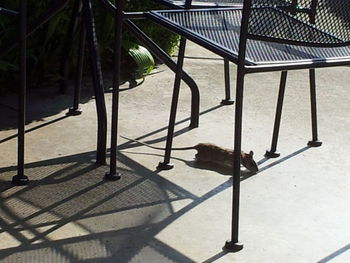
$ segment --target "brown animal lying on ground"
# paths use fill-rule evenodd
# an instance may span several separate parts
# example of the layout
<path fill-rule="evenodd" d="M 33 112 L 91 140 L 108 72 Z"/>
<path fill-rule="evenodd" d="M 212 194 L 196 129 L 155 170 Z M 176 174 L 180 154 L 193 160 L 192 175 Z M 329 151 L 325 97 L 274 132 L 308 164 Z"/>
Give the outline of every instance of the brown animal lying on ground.
<path fill-rule="evenodd" d="M 172 150 L 197 150 L 195 157 L 196 162 L 201 163 L 209 163 L 213 164 L 227 167 L 232 168 L 233 164 L 233 150 L 225 149 L 222 148 L 213 144 L 207 143 L 200 143 L 193 146 L 188 147 L 172 148 Z M 258 167 L 256 163 L 253 158 L 254 153 L 251 150 L 248 154 L 242 151 L 241 154 L 241 162 L 243 166 L 252 172 L 258 172 Z M 152 145 L 139 141 L 135 139 L 128 138 L 124 136 L 121 136 L 122 138 L 139 143 L 140 144 L 156 150 L 165 150 L 164 148 L 152 146 Z"/>

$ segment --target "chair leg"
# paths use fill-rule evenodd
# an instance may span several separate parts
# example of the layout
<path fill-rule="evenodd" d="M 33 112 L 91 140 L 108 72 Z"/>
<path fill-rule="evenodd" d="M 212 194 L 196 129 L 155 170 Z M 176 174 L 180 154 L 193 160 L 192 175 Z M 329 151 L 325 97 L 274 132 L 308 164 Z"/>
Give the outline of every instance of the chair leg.
<path fill-rule="evenodd" d="M 315 73 L 315 69 L 311 69 L 309 70 L 310 84 L 310 95 L 311 109 L 312 129 L 312 140 L 308 142 L 308 146 L 313 147 L 318 147 L 322 145 L 322 142 L 318 140 L 317 121 L 317 116 L 316 97 L 316 84 Z"/>
<path fill-rule="evenodd" d="M 20 72 L 20 79 L 18 97 L 18 142 L 17 165 L 17 174 L 12 179 L 12 183 L 15 185 L 26 185 L 29 181 L 28 177 L 24 175 L 24 159 L 25 141 L 26 103 L 26 43 L 27 9 L 27 0 L 20 0 L 20 28 L 19 32 L 20 46 L 20 60 L 19 64 Z"/>
<path fill-rule="evenodd" d="M 226 59 L 224 59 L 224 66 L 225 84 L 225 100 L 224 98 L 221 102 L 222 105 L 230 105 L 234 104 L 234 100 L 231 99 L 230 82 L 229 64 L 229 61 Z"/>
<path fill-rule="evenodd" d="M 91 4 L 90 0 L 83 0 L 83 21 L 86 28 L 86 33 L 89 52 L 90 64 L 92 76 L 96 107 L 98 123 L 97 132 L 97 144 L 96 163 L 102 165 L 106 164 L 106 146 L 107 128 L 107 118 L 105 102 L 104 97 L 103 78 L 102 77 L 101 66 L 97 49 L 97 42 L 95 29 L 92 10 Z"/>
<path fill-rule="evenodd" d="M 269 158 L 275 158 L 280 156 L 280 153 L 276 151 L 277 149 L 277 145 L 279 133 L 281 117 L 283 104 L 285 90 L 287 75 L 287 71 L 282 71 L 281 75 L 279 91 L 277 105 L 276 110 L 274 127 L 272 141 L 271 145 L 271 149 L 266 151 L 265 156 Z"/>
<path fill-rule="evenodd" d="M 173 71 L 176 72 L 176 68 L 177 64 L 172 60 L 166 52 L 165 52 L 130 20 L 124 20 L 124 24 L 133 35 L 150 50 L 150 52 L 154 55 L 168 67 Z M 194 80 L 185 72 L 183 70 L 182 75 L 182 80 L 187 84 L 190 89 L 191 93 L 191 119 L 189 127 L 192 128 L 197 128 L 199 125 L 199 110 L 200 96 L 198 87 Z"/>
<path fill-rule="evenodd" d="M 239 214 L 240 192 L 240 175 L 241 153 L 242 127 L 243 103 L 244 76 L 243 69 L 239 67 L 237 74 L 236 95 L 235 114 L 234 143 L 233 166 L 233 177 L 232 184 L 233 182 L 232 190 L 233 188 L 232 211 L 231 240 L 225 243 L 224 249 L 230 252 L 236 252 L 243 249 L 243 244 L 240 243 L 238 239 L 239 233 Z"/>
<path fill-rule="evenodd" d="M 69 70 L 69 58 L 72 48 L 74 32 L 76 31 L 76 29 L 78 22 L 79 14 L 81 10 L 81 0 L 76 0 L 73 7 L 71 17 L 69 23 L 67 34 L 66 34 L 62 51 L 62 55 L 60 65 L 60 72 L 62 79 L 60 82 L 60 88 L 59 92 L 64 94 L 67 90 L 67 82 Z"/>
<path fill-rule="evenodd" d="M 173 168 L 173 166 L 170 162 L 172 144 L 173 140 L 176 117 L 179 94 L 180 87 L 182 75 L 182 70 L 185 52 L 186 44 L 186 39 L 182 37 L 180 41 L 180 44 L 177 65 L 173 93 L 169 122 L 168 126 L 168 130 L 166 146 L 164 159 L 163 162 L 160 162 L 157 168 L 163 170 L 168 170 Z"/>
<path fill-rule="evenodd" d="M 80 115 L 82 112 L 80 108 L 79 109 L 80 97 L 82 84 L 82 80 L 84 61 L 84 57 L 86 37 L 86 31 L 84 25 L 82 24 L 81 28 L 80 41 L 79 46 L 78 63 L 75 82 L 74 89 L 73 107 L 69 109 L 68 115 L 77 116 L 75 115 Z"/>
<path fill-rule="evenodd" d="M 114 60 L 113 83 L 112 110 L 111 133 L 111 138 L 110 161 L 110 169 L 109 173 L 105 174 L 105 179 L 113 181 L 121 179 L 121 174 L 117 170 L 117 149 L 118 127 L 118 122 L 119 100 L 119 90 L 120 76 L 121 54 L 122 28 L 123 21 L 122 18 L 122 13 L 124 1 L 115 0 L 116 9 L 114 29 Z"/>

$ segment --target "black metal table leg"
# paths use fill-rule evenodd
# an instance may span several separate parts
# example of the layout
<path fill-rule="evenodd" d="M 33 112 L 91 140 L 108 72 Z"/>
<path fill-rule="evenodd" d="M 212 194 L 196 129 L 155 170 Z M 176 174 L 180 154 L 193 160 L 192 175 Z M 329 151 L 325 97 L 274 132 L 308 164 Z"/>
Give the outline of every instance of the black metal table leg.
<path fill-rule="evenodd" d="M 276 110 L 274 127 L 271 146 L 271 149 L 266 151 L 265 156 L 269 158 L 275 158 L 280 156 L 280 153 L 276 151 L 277 149 L 277 145 L 279 133 L 281 117 L 283 104 L 285 90 L 287 75 L 287 71 L 282 71 L 281 75 L 279 91 L 278 98 L 277 106 Z"/>
<path fill-rule="evenodd" d="M 174 86 L 172 99 L 170 115 L 169 119 L 167 139 L 166 144 L 166 148 L 163 162 L 160 162 L 157 168 L 164 170 L 168 170 L 173 168 L 173 166 L 170 162 L 172 144 L 173 140 L 177 109 L 179 94 L 182 75 L 182 70 L 185 52 L 186 44 L 186 40 L 183 36 L 180 41 L 179 53 L 178 56 L 176 73 Z"/>
<path fill-rule="evenodd" d="M 78 61 L 76 76 L 74 86 L 74 88 L 73 107 L 69 109 L 68 115 L 77 116 L 75 115 L 80 115 L 82 112 L 80 108 L 79 107 L 82 82 L 84 63 L 85 41 L 86 43 L 86 30 L 83 22 L 81 25 L 80 40 L 79 46 Z"/>
<path fill-rule="evenodd" d="M 20 59 L 19 63 L 20 73 L 20 80 L 18 92 L 18 141 L 17 170 L 17 174 L 12 179 L 12 183 L 16 185 L 23 185 L 27 184 L 29 180 L 27 176 L 24 175 L 24 166 L 25 144 L 25 133 L 26 111 L 26 38 L 27 16 L 27 0 L 20 0 L 20 17 L 19 22 L 20 28 L 19 32 L 20 46 Z"/>
<path fill-rule="evenodd" d="M 101 165 L 106 164 L 106 148 L 107 126 L 106 105 L 105 107 L 104 93 L 103 82 L 100 62 L 97 49 L 97 42 L 95 29 L 92 9 L 90 0 L 83 0 L 83 21 L 86 28 L 86 33 L 89 52 L 89 56 L 95 96 L 96 107 L 98 123 L 97 140 L 97 144 L 96 163 Z"/>
<path fill-rule="evenodd" d="M 114 60 L 113 83 L 113 87 L 112 110 L 111 133 L 111 146 L 110 153 L 111 151 L 110 162 L 110 171 L 105 176 L 106 179 L 111 180 L 118 180 L 122 177 L 117 170 L 117 149 L 118 127 L 118 122 L 119 100 L 119 93 L 120 75 L 121 53 L 122 28 L 123 20 L 123 14 L 122 12 L 123 8 L 124 0 L 116 0 L 115 3 L 116 8 L 115 12 L 114 37 Z"/>
<path fill-rule="evenodd" d="M 60 93 L 65 93 L 67 90 L 67 86 L 68 86 L 67 82 L 69 70 L 69 58 L 71 54 L 73 39 L 74 34 L 78 25 L 78 22 L 81 10 L 81 0 L 75 0 L 72 10 L 72 11 L 68 27 L 68 30 L 65 36 L 64 42 L 62 50 L 62 54 L 60 64 L 60 74 L 62 78 L 60 82 Z"/>
<path fill-rule="evenodd" d="M 234 104 L 234 100 L 231 99 L 231 93 L 230 88 L 231 90 L 230 83 L 230 78 L 229 65 L 229 61 L 228 59 L 224 59 L 224 68 L 225 86 L 225 100 L 224 98 L 221 102 L 222 105 L 230 105 Z"/>
<path fill-rule="evenodd" d="M 69 64 L 68 66 L 69 59 L 69 55 L 72 49 L 73 38 L 74 34 L 77 30 L 78 27 L 80 31 L 80 40 L 78 52 L 78 62 L 74 85 L 73 106 L 68 110 L 67 115 L 72 116 L 76 116 L 81 114 L 82 112 L 79 107 L 81 87 L 83 70 L 84 59 L 86 31 L 83 20 L 79 24 L 79 19 L 82 19 L 82 0 L 75 0 L 71 17 L 69 25 L 68 33 L 67 33 L 63 49 L 63 52 L 61 64 L 61 72 L 62 78 L 60 90 L 63 94 L 67 89 L 67 81 L 69 69 Z"/>
<path fill-rule="evenodd" d="M 315 69 L 311 69 L 309 70 L 310 84 L 310 93 L 311 109 L 312 129 L 312 140 L 308 142 L 308 146 L 313 147 L 318 147 L 322 145 L 322 142 L 318 140 L 317 121 L 317 116 L 316 97 L 316 84 L 315 73 Z"/>
<path fill-rule="evenodd" d="M 238 67 L 237 73 L 236 92 L 235 117 L 234 140 L 233 168 L 232 202 L 232 211 L 231 234 L 231 239 L 225 243 L 224 250 L 231 252 L 235 252 L 239 251 L 243 248 L 243 244 L 239 242 L 239 217 L 240 195 L 240 176 L 241 152 L 242 130 L 243 100 L 244 78 L 244 73 L 242 68 Z"/>

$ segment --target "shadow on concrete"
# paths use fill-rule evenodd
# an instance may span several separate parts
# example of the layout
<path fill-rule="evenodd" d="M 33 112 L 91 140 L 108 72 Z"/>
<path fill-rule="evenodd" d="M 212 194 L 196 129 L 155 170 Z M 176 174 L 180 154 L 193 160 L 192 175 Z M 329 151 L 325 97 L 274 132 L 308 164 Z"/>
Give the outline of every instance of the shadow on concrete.
<path fill-rule="evenodd" d="M 131 160 L 122 153 L 118 154 L 118 164 L 123 175 L 121 181 L 111 182 L 103 181 L 103 176 L 109 169 L 105 166 L 96 166 L 94 160 L 95 152 L 79 154 L 37 162 L 26 165 L 26 173 L 30 178 L 30 184 L 25 187 L 12 187 L 10 180 L 16 172 L 16 166 L 0 168 L 0 188 L 2 201 L 0 205 L 0 234 L 5 234 L 10 237 L 0 248 L 0 261 L 13 262 L 20 258 L 25 262 L 36 262 L 45 257 L 52 259 L 52 262 L 128 262 L 132 261 L 147 262 L 194 262 L 190 258 L 157 239 L 156 235 L 173 222 L 200 204 L 232 186 L 231 178 L 202 196 L 196 196 L 182 188 L 159 176 L 157 170 L 152 171 Z M 305 147 L 260 169 L 260 173 L 305 151 L 310 147 Z M 187 204 L 175 212 L 172 206 L 172 201 L 188 200 Z M 224 256 L 226 252 L 219 252 L 203 262 L 213 262 Z M 190 161 L 182 160 L 188 165 L 197 169 L 212 169 Z M 164 127 L 138 138 L 146 138 L 166 129 Z M 120 149 L 134 148 L 135 144 L 127 142 Z M 242 181 L 256 174 L 252 173 L 242 173 Z M 167 139 L 163 137 L 147 142 L 152 143 Z M 217 106 L 200 113 L 205 114 L 221 106 Z M 177 135 L 184 133 L 186 129 L 177 130 Z M 262 159 L 257 163 L 262 164 L 268 159 Z M 179 124 L 190 119 L 183 119 L 176 124 Z M 58 121 L 64 117 L 52 121 Z M 32 129 L 42 128 L 39 126 Z M 226 175 L 232 174 L 221 172 Z"/>
<path fill-rule="evenodd" d="M 39 121 L 62 112 L 68 112 L 68 110 L 73 104 L 73 92 L 71 86 L 66 94 L 62 94 L 52 87 L 43 87 L 41 88 L 29 90 L 27 96 L 27 104 L 26 125 L 34 121 Z M 17 128 L 17 94 L 8 94 L 0 96 L 0 131 Z M 81 104 L 85 104 L 94 98 L 91 84 L 87 83 L 82 90 L 81 99 Z"/>
<path fill-rule="evenodd" d="M 273 162 L 261 168 L 259 168 L 259 172 L 257 173 L 260 173 L 277 165 L 300 154 L 310 149 L 312 147 L 308 146 L 306 146 L 296 151 L 291 153 L 286 156 L 281 158 L 277 158 L 276 161 Z M 271 158 L 264 157 L 264 158 L 260 160 L 257 162 L 258 166 L 259 166 L 265 162 L 269 160 L 271 160 Z"/>
<path fill-rule="evenodd" d="M 211 263 L 216 261 L 226 255 L 229 252 L 224 251 L 222 251 L 213 256 L 209 258 L 202 262 L 203 263 Z"/>
<path fill-rule="evenodd" d="M 118 157 L 119 169 L 123 176 L 121 180 L 113 182 L 104 180 L 103 175 L 108 170 L 106 166 L 95 166 L 94 161 L 94 152 L 80 154 L 31 163 L 26 166 L 26 173 L 31 180 L 28 186 L 20 187 L 12 187 L 9 182 L 12 176 L 17 171 L 15 166 L 0 168 L 0 182 L 1 196 L 0 211 L 2 216 L 0 220 L 0 233 L 9 236 L 0 246 L 0 262 L 14 262 L 19 259 L 25 262 L 38 262 L 45 258 L 50 258 L 50 262 L 193 262 L 190 258 L 157 239 L 156 235 L 167 226 L 200 204 L 233 185 L 230 179 L 201 196 L 196 196 L 175 184 L 161 177 L 154 171 L 149 170 L 120 153 Z M 189 200 L 182 208 L 174 211 L 171 203 L 180 200 Z"/>
<path fill-rule="evenodd" d="M 350 244 L 347 244 L 347 245 L 337 250 L 324 258 L 319 261 L 316 262 L 318 263 L 325 263 L 333 261 L 335 258 L 341 255 L 350 250 Z"/>
<path fill-rule="evenodd" d="M 31 128 L 26 130 L 25 133 L 28 133 L 44 127 L 52 124 L 62 120 L 70 116 L 66 115 L 65 115 L 52 120 L 46 122 Z M 13 139 L 17 138 L 18 133 L 14 134 L 2 139 L 0 139 L 0 144 Z"/>
<path fill-rule="evenodd" d="M 131 138 L 137 141 L 139 141 L 151 136 L 164 131 L 168 129 L 168 126 L 164 126 L 166 127 L 163 127 L 143 135 L 136 138 Z M 129 142 L 124 143 L 117 147 L 121 150 L 125 149 L 128 149 L 139 146 L 139 143 L 131 141 L 127 141 Z M 144 141 L 142 143 L 147 144 L 151 145 L 155 143 L 166 141 L 167 137 L 163 136 L 158 138 L 150 140 Z M 216 110 L 222 107 L 224 107 L 225 106 L 220 104 L 213 107 L 212 107 L 200 112 L 199 115 L 201 116 Z M 179 130 L 175 130 L 174 133 L 174 137 L 178 136 L 182 134 L 191 129 L 192 128 L 186 127 Z M 190 117 L 188 117 L 183 119 L 176 122 L 175 125 L 179 125 L 186 122 L 190 121 Z"/>
<path fill-rule="evenodd" d="M 241 179 L 243 180 L 247 179 L 275 166 L 296 156 L 304 152 L 310 148 L 312 148 L 308 146 L 302 148 L 285 156 L 286 157 L 279 158 L 275 161 L 263 167 L 260 166 L 271 158 L 265 157 L 258 161 L 257 160 L 257 164 L 259 168 L 259 172 L 252 172 L 246 169 L 245 168 L 241 169 Z M 225 166 L 216 165 L 211 163 L 199 163 L 194 160 L 187 160 L 180 158 L 172 156 L 171 159 L 182 161 L 184 163 L 188 166 L 196 169 L 200 169 L 213 171 L 218 173 L 222 175 L 231 176 L 233 172 L 232 168 Z M 165 155 L 160 154 L 141 152 L 135 152 L 124 150 L 121 151 L 124 153 L 143 155 L 147 155 L 158 156 L 161 158 Z M 130 141 L 123 144 L 125 149 L 137 147 L 137 143 L 132 142 Z M 125 146 L 131 144 L 131 146 Z"/>

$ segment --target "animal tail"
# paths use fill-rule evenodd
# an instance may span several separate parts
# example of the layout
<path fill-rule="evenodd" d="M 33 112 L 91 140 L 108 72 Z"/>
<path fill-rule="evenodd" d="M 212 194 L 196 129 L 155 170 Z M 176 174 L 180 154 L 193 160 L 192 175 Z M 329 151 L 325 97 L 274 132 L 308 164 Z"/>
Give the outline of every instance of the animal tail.
<path fill-rule="evenodd" d="M 140 144 L 147 147 L 158 150 L 164 150 L 164 148 L 153 146 L 149 144 L 142 142 L 138 140 L 126 137 L 126 136 L 121 135 L 119 136 L 130 141 L 132 141 Z"/>
<path fill-rule="evenodd" d="M 164 151 L 165 149 L 165 148 L 153 146 L 147 143 L 142 142 L 138 140 L 126 137 L 127 136 L 120 135 L 120 137 L 121 137 L 128 140 L 138 143 L 142 145 L 153 149 L 160 150 Z M 172 150 L 189 150 L 196 149 L 195 145 L 190 147 L 186 147 L 172 148 Z"/>

